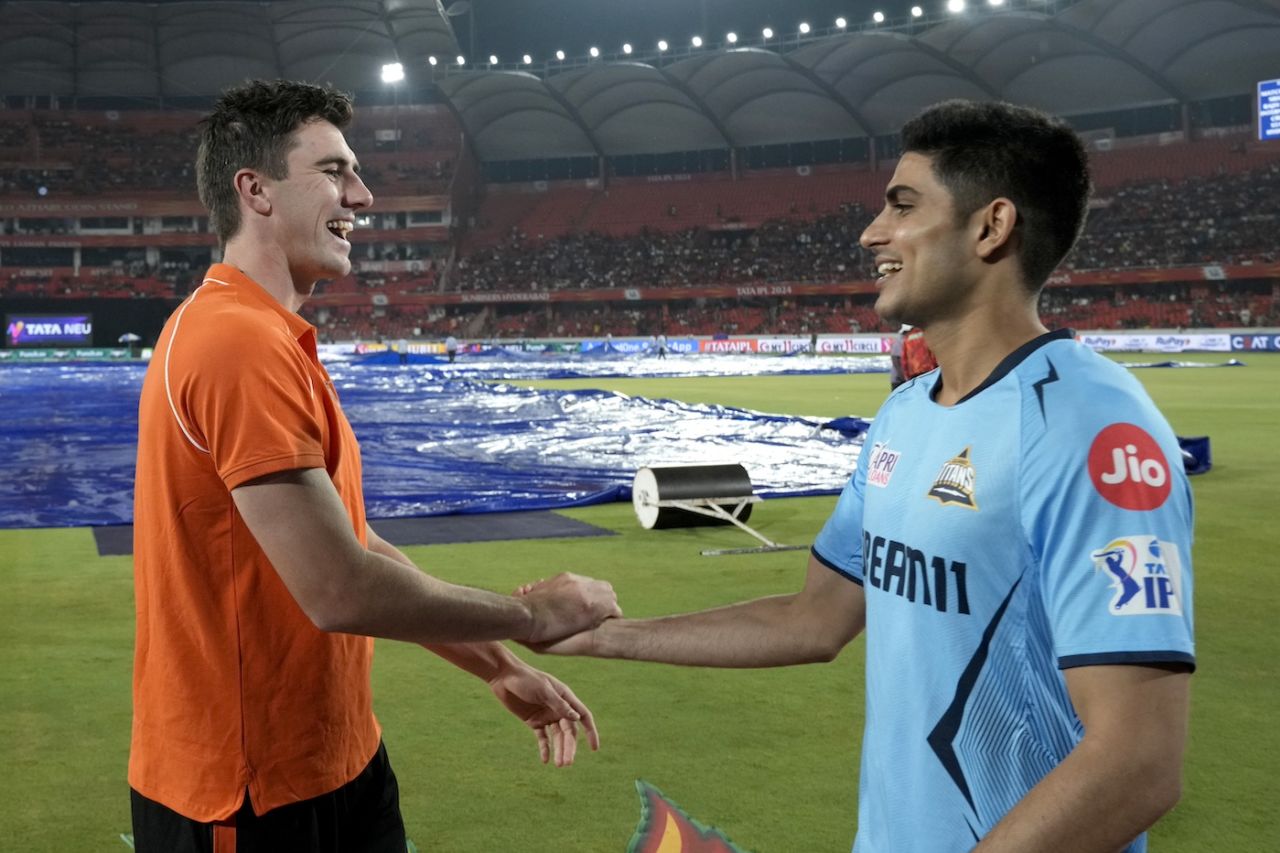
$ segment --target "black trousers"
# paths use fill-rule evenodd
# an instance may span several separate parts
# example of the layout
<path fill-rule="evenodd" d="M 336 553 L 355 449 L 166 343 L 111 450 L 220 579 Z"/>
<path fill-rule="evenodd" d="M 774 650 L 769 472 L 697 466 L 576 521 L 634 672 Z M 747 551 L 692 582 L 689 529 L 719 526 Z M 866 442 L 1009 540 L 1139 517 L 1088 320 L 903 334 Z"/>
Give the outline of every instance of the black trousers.
<path fill-rule="evenodd" d="M 369 764 L 353 781 L 330 793 L 274 809 L 260 816 L 254 814 L 247 790 L 241 808 L 229 821 L 201 824 L 131 790 L 132 819 L 136 853 L 405 853 L 406 837 L 399 806 L 398 784 L 382 743 Z"/>

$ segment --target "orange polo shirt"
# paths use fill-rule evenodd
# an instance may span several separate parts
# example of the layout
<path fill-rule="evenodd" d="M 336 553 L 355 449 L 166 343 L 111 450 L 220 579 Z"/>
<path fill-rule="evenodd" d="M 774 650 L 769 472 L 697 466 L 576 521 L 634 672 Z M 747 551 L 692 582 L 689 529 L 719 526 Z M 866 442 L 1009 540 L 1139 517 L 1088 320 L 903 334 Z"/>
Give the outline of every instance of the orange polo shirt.
<path fill-rule="evenodd" d="M 317 359 L 315 329 L 234 267 L 219 264 L 169 319 L 159 339 L 144 381 L 140 404 L 134 530 L 136 625 L 133 726 L 128 782 L 139 793 L 199 822 L 226 819 L 240 807 L 246 787 L 257 813 L 333 791 L 354 778 L 374 756 L 381 732 L 372 712 L 370 677 L 373 642 L 371 638 L 320 632 L 299 607 L 238 514 L 230 490 L 255 478 L 290 469 L 324 468 L 332 478 L 361 543 L 366 541 L 359 448 L 327 373 Z"/>

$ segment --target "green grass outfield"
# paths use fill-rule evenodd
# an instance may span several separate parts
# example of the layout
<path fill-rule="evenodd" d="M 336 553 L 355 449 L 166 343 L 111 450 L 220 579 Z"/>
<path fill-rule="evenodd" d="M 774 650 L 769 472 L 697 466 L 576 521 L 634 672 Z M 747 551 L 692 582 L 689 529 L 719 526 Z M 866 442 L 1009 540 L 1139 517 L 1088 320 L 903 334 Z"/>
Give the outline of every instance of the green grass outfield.
<path fill-rule="evenodd" d="M 717 825 L 744 849 L 755 851 L 847 851 L 853 838 L 862 694 L 861 640 L 832 664 L 768 671 L 714 671 L 596 660 L 546 660 L 546 667 L 568 681 L 597 714 L 605 746 L 566 771 L 540 766 L 532 736 L 499 708 L 482 685 L 415 648 L 388 642 L 378 644 L 374 699 L 400 783 L 409 833 L 422 851 L 623 851 L 641 814 L 634 779 L 649 780 L 701 822 Z M 1194 679 L 1192 730 L 1183 802 L 1152 833 L 1152 850 L 1184 853 L 1275 850 L 1280 828 L 1275 803 L 1280 739 L 1270 725 L 1280 707 L 1277 625 L 1280 585 L 1270 534 L 1275 528 L 1280 458 L 1280 356 L 1251 354 L 1244 369 L 1138 371 L 1180 435 L 1211 435 L 1216 469 L 1193 481 L 1197 499 L 1196 606 L 1199 670 Z M 131 560 L 98 557 L 87 529 L 0 532 L 0 851 L 124 851 L 118 835 L 130 826 L 126 783 L 132 626 Z M 629 615 L 655 615 L 795 589 L 804 573 L 804 552 L 706 558 L 700 549 L 751 545 L 745 535 L 725 528 L 643 532 L 624 503 L 567 511 L 568 515 L 619 531 L 619 537 L 409 548 L 421 566 L 446 579 L 502 591 L 555 570 L 568 569 L 611 579 Z M 815 415 L 872 414 L 885 395 L 885 376 L 864 375 L 532 382 L 543 387 L 613 387 L 630 394 L 737 405 L 764 411 Z M 751 522 L 773 540 L 807 545 L 829 513 L 835 498 L 772 500 L 757 507 Z"/>

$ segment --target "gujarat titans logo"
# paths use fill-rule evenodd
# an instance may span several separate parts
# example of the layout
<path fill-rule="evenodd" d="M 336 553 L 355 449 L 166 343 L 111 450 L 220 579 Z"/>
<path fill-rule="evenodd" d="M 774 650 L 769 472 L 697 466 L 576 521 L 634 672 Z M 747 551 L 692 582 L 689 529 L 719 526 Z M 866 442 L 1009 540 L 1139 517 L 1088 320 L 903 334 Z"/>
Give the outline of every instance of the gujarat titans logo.
<path fill-rule="evenodd" d="M 1153 614 L 1181 615 L 1181 571 L 1176 544 L 1159 541 L 1156 537 L 1143 535 L 1114 540 L 1090 555 L 1096 572 L 1106 574 L 1112 582 L 1111 586 L 1115 593 L 1109 607 L 1109 613 L 1118 616 Z"/>

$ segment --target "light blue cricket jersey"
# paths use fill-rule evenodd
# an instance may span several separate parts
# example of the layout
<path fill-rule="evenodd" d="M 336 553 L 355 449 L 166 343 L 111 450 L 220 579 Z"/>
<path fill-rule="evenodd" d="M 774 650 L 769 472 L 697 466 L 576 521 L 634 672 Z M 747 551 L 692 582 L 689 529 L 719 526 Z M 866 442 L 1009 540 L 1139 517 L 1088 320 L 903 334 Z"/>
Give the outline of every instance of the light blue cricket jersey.
<path fill-rule="evenodd" d="M 1074 342 L 1066 330 L 1040 336 L 1009 356 L 982 386 L 952 408 L 932 402 L 938 371 L 914 379 L 891 395 L 873 422 L 855 472 L 812 548 L 817 559 L 865 588 L 867 607 L 866 711 L 855 853 L 943 853 L 969 850 L 1074 747 L 1084 732 L 1066 690 L 1062 669 L 1084 665 L 1171 662 L 1194 666 L 1191 563 L 1192 501 L 1176 436 L 1130 372 Z M 1146 850 L 1145 835 L 1127 849 L 1133 853 Z"/>

